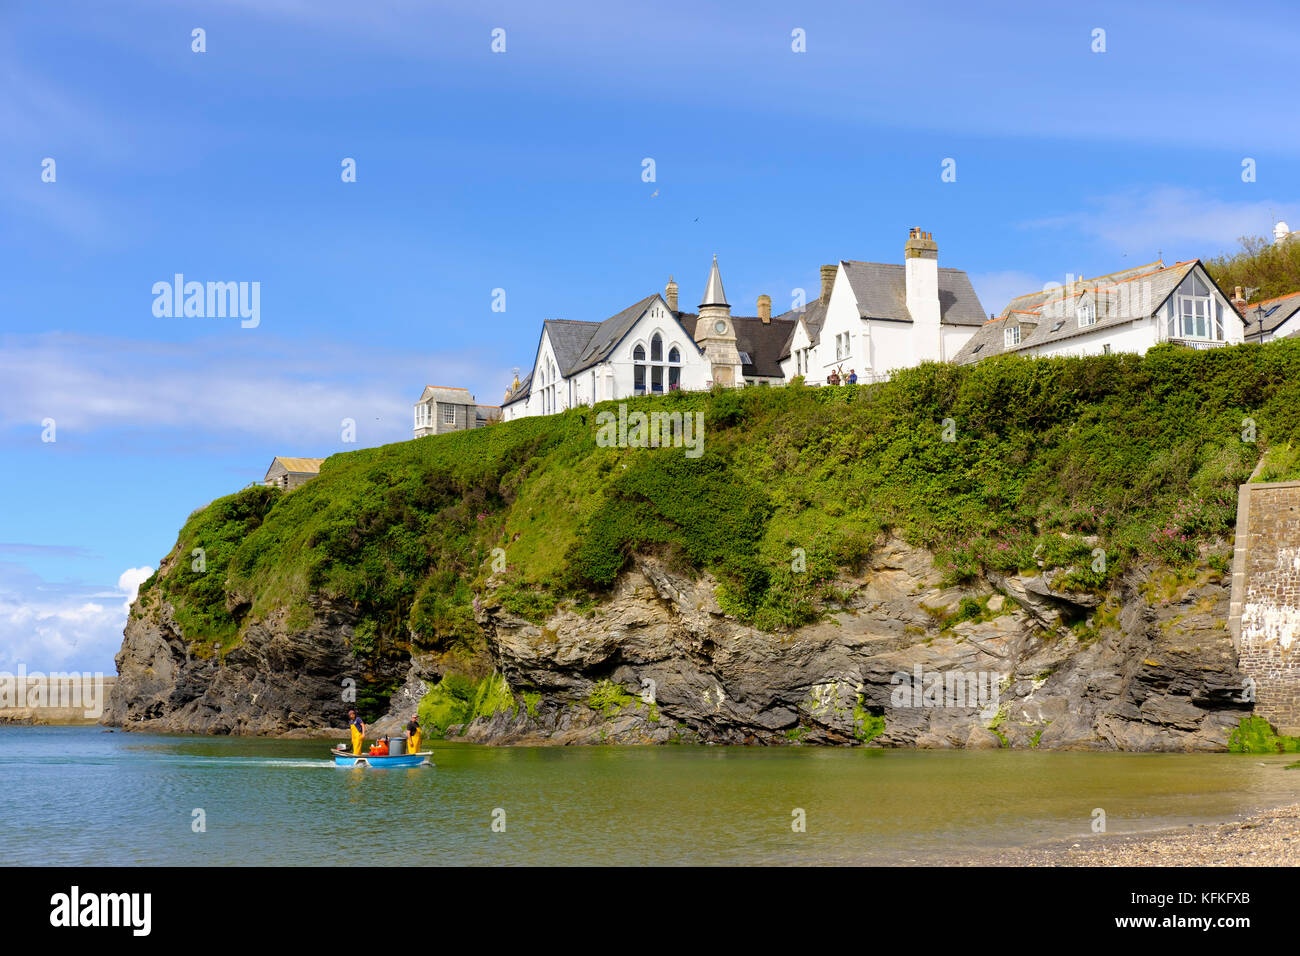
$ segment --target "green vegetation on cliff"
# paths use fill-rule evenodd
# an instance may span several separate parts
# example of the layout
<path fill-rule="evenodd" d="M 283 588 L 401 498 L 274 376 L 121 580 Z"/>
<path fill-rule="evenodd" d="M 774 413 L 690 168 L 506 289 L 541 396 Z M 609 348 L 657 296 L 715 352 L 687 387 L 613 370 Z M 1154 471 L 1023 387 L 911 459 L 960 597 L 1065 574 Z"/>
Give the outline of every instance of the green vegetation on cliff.
<path fill-rule="evenodd" d="M 1136 558 L 1159 559 L 1175 567 L 1223 562 L 1235 512 L 1235 487 L 1249 475 L 1264 447 L 1300 440 L 1300 341 L 1205 351 L 1160 347 L 1140 356 L 1034 360 L 1005 357 L 971 366 L 926 365 L 872 386 L 751 388 L 628 400 L 630 408 L 703 413 L 705 454 L 688 459 L 681 449 L 606 448 L 596 445 L 595 413 L 618 403 L 335 455 L 325 462 L 320 477 L 291 493 L 254 487 L 216 501 L 187 520 L 171 560 L 141 591 L 165 596 L 190 640 L 235 644 L 246 622 L 283 608 L 293 626 L 310 623 L 318 600 L 346 609 L 356 618 L 354 649 L 362 657 L 407 653 L 412 643 L 447 654 L 482 642 L 472 605 L 483 599 L 540 622 L 562 601 L 580 611 L 626 567 L 634 551 L 655 551 L 679 569 L 716 575 L 725 609 L 765 629 L 790 628 L 815 618 L 820 600 L 834 599 L 836 575 L 859 564 L 886 528 L 935 551 L 951 580 L 1045 565 L 1062 570 L 1076 587 L 1104 589 Z M 425 704 L 456 713 L 475 706 L 466 687 Z M 205 570 L 193 570 L 190 554 L 204 548 Z M 505 570 L 492 572 L 494 549 L 500 548 Z"/>

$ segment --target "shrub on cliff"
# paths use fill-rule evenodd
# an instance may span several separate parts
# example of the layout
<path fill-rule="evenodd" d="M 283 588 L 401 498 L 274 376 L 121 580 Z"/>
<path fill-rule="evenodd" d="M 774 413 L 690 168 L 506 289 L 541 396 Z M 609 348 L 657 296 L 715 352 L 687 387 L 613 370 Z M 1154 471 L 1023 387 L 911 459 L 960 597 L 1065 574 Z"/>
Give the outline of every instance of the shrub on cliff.
<path fill-rule="evenodd" d="M 756 388 L 628 399 L 631 410 L 668 409 L 705 415 L 704 454 L 688 458 L 682 450 L 598 446 L 594 411 L 617 410 L 616 403 L 332 456 L 317 479 L 290 493 L 254 488 L 215 502 L 186 522 L 172 563 L 147 585 L 172 601 L 189 638 L 235 640 L 244 620 L 284 606 L 305 621 L 309 595 L 329 599 L 365 622 L 369 655 L 406 654 L 413 638 L 432 648 L 476 641 L 473 602 L 485 587 L 495 556 L 506 564 L 492 576 L 498 598 L 523 616 L 542 618 L 562 599 L 584 600 L 610 586 L 635 550 L 656 550 L 687 572 L 708 570 L 720 579 L 723 609 L 767 629 L 810 621 L 823 601 L 836 598 L 835 578 L 860 564 L 885 528 L 932 549 L 953 578 L 1046 565 L 1070 572 L 1071 586 L 1104 589 L 1134 559 L 1196 564 L 1208 548 L 1226 552 L 1238 484 L 1248 476 L 1262 448 L 1300 440 L 1300 340 L 1203 351 L 1159 347 L 1144 355 L 1038 360 L 1004 357 L 965 367 L 932 364 L 901 372 L 891 382 L 868 386 Z M 196 547 L 207 549 L 207 576 L 191 573 L 186 557 Z M 1091 563 L 1095 547 L 1106 552 L 1102 571 Z"/>

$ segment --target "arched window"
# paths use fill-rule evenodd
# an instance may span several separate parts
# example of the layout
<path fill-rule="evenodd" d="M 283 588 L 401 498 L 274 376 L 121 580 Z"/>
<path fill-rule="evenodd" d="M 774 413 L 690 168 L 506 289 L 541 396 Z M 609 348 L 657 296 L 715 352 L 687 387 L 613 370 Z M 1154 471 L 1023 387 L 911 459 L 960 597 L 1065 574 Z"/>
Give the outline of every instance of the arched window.
<path fill-rule="evenodd" d="M 662 362 L 662 339 L 657 332 L 652 338 L 651 343 L 651 353 L 650 357 L 652 362 Z"/>
<path fill-rule="evenodd" d="M 681 372 L 680 363 L 681 359 L 679 349 L 673 345 L 668 354 L 669 367 L 668 370 L 668 390 L 673 391 L 680 388 L 680 376 Z"/>
<path fill-rule="evenodd" d="M 634 371 L 634 395 L 640 395 L 645 394 L 646 390 L 645 348 L 639 344 L 633 349 Z"/>

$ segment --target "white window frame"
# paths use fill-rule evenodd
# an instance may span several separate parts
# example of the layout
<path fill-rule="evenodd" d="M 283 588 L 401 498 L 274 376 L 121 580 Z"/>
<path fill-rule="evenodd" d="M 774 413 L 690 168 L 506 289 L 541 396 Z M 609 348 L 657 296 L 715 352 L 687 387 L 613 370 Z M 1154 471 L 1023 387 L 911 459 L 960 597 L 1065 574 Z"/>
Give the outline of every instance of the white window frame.
<path fill-rule="evenodd" d="M 1093 303 L 1089 302 L 1082 302 L 1076 311 L 1077 319 L 1079 327 L 1086 327 L 1096 323 L 1096 315 Z"/>
<path fill-rule="evenodd" d="M 444 406 L 442 418 L 442 424 L 447 425 L 455 425 L 455 405 L 448 403 Z"/>
<path fill-rule="evenodd" d="M 1004 348 L 1009 348 L 1020 344 L 1021 340 L 1021 328 L 1017 325 L 1011 326 L 1004 329 Z"/>

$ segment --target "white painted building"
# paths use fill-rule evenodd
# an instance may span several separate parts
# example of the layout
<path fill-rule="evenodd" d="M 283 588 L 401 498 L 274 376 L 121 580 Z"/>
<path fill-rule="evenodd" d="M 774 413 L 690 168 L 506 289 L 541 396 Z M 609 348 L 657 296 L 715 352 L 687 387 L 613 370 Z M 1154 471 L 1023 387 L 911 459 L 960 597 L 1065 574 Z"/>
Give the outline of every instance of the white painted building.
<path fill-rule="evenodd" d="M 1092 279 L 1080 279 L 1012 299 L 999 316 L 988 321 L 957 355 L 957 362 L 970 363 L 1003 353 L 1045 357 L 1063 355 L 1081 356 L 1126 352 L 1142 353 L 1156 344 L 1169 342 L 1195 348 L 1212 348 L 1244 342 L 1245 322 L 1226 295 L 1216 285 L 1198 259 L 1167 267 L 1160 261 Z"/>
<path fill-rule="evenodd" d="M 512 384 L 502 403 L 503 419 L 556 413 L 572 407 L 640 395 L 711 388 L 714 382 L 727 386 L 783 381 L 777 358 L 794 322 L 770 317 L 770 298 L 759 297 L 759 316 L 731 316 L 715 256 L 698 314 L 677 310 L 678 285 L 670 278 L 664 293 L 650 295 L 602 322 L 556 319 L 544 320 L 531 373 Z"/>
<path fill-rule="evenodd" d="M 913 228 L 904 247 L 905 260 L 902 265 L 843 260 L 835 266 L 822 266 L 822 293 L 817 302 L 802 311 L 782 316 L 796 318 L 796 326 L 780 360 L 786 381 L 802 374 L 810 384 L 824 384 L 834 370 L 843 379 L 853 372 L 859 381 L 883 380 L 896 371 L 928 361 L 952 361 L 983 324 L 987 316 L 965 271 L 937 266 L 937 245 L 931 234 Z"/>

